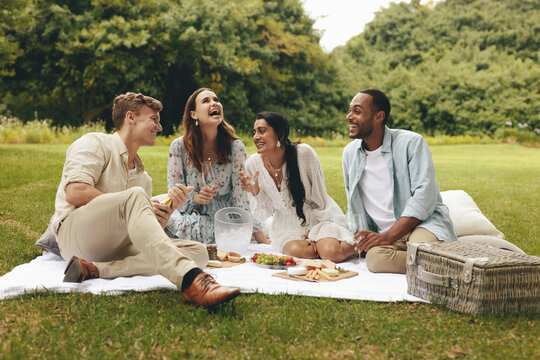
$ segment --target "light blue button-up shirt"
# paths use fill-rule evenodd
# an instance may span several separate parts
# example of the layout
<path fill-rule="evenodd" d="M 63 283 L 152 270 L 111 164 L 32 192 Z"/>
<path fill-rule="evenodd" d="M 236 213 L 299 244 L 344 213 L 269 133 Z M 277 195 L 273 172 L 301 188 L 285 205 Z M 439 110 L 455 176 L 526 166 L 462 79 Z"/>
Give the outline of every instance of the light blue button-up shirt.
<path fill-rule="evenodd" d="M 453 241 L 457 240 L 447 206 L 443 204 L 436 178 L 435 169 L 429 147 L 421 135 L 410 131 L 385 128 L 382 149 L 382 154 L 388 167 L 393 198 L 394 211 L 396 219 L 403 217 L 412 217 L 422 221 L 418 226 L 426 229 L 434 234 L 441 241 Z M 343 151 L 343 164 L 344 176 L 348 205 L 347 218 L 356 218 L 357 231 L 365 230 L 378 231 L 377 227 L 365 210 L 361 198 L 360 179 L 366 164 L 366 152 L 363 140 L 357 139 L 348 144 Z"/>

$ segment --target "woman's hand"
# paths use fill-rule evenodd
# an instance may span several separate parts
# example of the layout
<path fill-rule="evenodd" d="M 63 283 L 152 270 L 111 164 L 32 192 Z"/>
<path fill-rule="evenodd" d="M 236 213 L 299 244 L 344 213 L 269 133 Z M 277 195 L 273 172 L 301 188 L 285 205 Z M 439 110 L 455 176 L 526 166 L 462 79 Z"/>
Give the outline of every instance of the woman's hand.
<path fill-rule="evenodd" d="M 186 203 L 189 198 L 189 192 L 194 190 L 194 186 L 186 186 L 182 184 L 176 184 L 172 188 L 168 190 L 168 194 L 172 201 L 171 209 L 174 210 Z"/>
<path fill-rule="evenodd" d="M 243 171 L 240 171 L 239 175 L 240 175 L 242 189 L 249 192 L 253 195 L 255 196 L 259 193 L 260 189 L 258 182 L 259 171 L 256 171 L 254 176 L 252 177 L 247 176 Z"/>
<path fill-rule="evenodd" d="M 253 233 L 253 236 L 257 242 L 258 243 L 267 244 L 271 244 L 271 240 L 265 236 L 263 232 L 262 231 L 258 231 Z"/>
<path fill-rule="evenodd" d="M 217 186 L 206 186 L 201 188 L 200 192 L 194 195 L 193 200 L 195 204 L 200 205 L 208 205 L 216 194 L 215 191 L 217 188 Z"/>

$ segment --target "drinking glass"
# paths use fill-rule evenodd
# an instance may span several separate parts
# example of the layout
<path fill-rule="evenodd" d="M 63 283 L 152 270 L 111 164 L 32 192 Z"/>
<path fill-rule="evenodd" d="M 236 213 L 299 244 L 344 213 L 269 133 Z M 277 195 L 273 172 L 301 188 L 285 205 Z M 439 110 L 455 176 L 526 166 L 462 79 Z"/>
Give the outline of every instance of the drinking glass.
<path fill-rule="evenodd" d="M 258 174 L 254 174 L 256 175 L 251 176 L 250 180 L 251 182 L 251 186 L 254 193 L 255 191 L 255 187 L 258 182 Z"/>
<path fill-rule="evenodd" d="M 348 230 L 349 229 L 353 234 L 355 234 L 359 231 L 360 215 L 357 214 L 347 213 L 346 217 Z"/>
<path fill-rule="evenodd" d="M 204 161 L 202 165 L 202 178 L 204 187 L 208 187 L 212 188 L 215 184 L 215 176 L 214 176 L 212 163 L 209 161 Z M 215 207 L 213 199 L 211 201 L 211 209 L 215 211 Z"/>

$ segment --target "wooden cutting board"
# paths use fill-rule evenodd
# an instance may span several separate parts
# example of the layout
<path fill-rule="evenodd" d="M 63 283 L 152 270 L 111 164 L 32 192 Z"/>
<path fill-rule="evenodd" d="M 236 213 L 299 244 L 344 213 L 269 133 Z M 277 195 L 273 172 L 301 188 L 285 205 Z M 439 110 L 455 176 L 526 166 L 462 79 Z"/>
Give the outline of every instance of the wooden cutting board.
<path fill-rule="evenodd" d="M 244 262 L 236 262 L 224 261 L 220 261 L 221 263 L 221 267 L 218 267 L 208 266 L 205 268 L 213 269 L 228 268 L 233 267 L 239 265 L 245 264 L 248 261 Z"/>
<path fill-rule="evenodd" d="M 329 282 L 338 281 L 344 279 L 351 278 L 358 275 L 358 273 L 353 271 L 348 270 L 348 271 L 341 273 L 337 276 L 336 277 L 332 277 L 332 281 L 320 276 L 317 282 Z M 275 273 L 271 276 L 273 276 L 290 280 L 296 281 L 300 281 L 311 282 L 310 280 L 306 278 L 306 280 L 295 277 L 289 276 L 286 271 L 283 272 Z"/>

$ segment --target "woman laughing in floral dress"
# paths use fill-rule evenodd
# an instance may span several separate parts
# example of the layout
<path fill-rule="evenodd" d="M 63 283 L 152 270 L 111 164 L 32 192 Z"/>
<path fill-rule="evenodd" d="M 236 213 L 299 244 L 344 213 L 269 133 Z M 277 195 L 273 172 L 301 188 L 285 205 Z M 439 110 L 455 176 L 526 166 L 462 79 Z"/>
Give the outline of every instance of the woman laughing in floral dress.
<path fill-rule="evenodd" d="M 189 201 L 172 213 L 166 228 L 171 237 L 193 240 L 208 244 L 214 242 L 214 213 L 225 207 L 239 207 L 249 211 L 249 205 L 246 194 L 241 188 L 240 175 L 247 157 L 245 146 L 237 137 L 231 125 L 226 122 L 223 116 L 223 107 L 215 93 L 211 89 L 201 88 L 194 92 L 187 101 L 183 117 L 185 135 L 173 141 L 170 147 L 167 178 L 169 189 L 176 184 L 182 184 L 196 188 L 189 196 Z M 256 222 L 254 229 L 254 238 L 260 242 L 269 242 L 262 233 L 260 223 Z M 211 173 L 211 178 L 206 174 Z"/>

